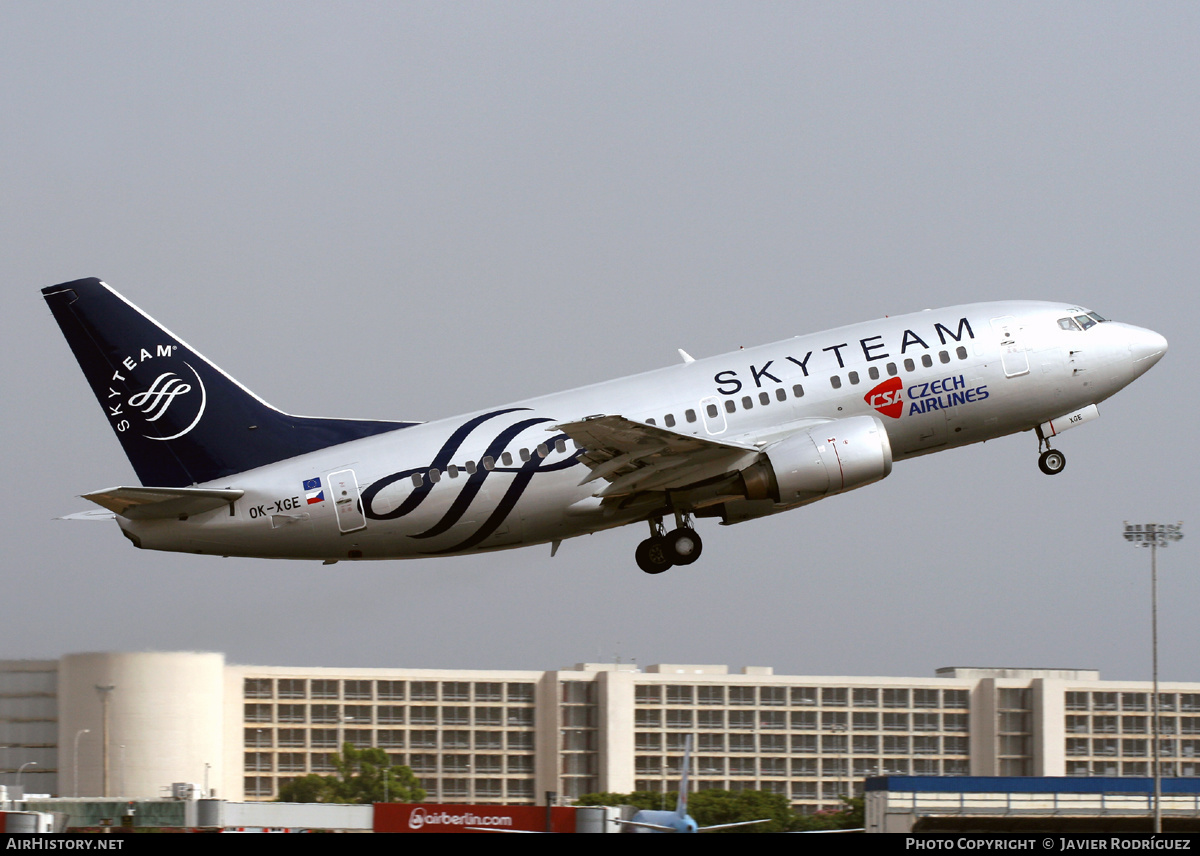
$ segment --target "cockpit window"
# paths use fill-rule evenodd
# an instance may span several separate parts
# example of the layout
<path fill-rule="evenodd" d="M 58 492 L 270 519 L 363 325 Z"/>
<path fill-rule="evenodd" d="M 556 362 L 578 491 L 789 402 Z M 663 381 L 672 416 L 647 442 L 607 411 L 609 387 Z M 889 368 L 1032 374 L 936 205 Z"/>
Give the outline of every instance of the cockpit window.
<path fill-rule="evenodd" d="M 1094 311 L 1072 317 L 1066 317 L 1058 319 L 1058 324 L 1061 329 L 1069 331 L 1084 331 L 1097 324 L 1106 322 L 1108 320 Z"/>

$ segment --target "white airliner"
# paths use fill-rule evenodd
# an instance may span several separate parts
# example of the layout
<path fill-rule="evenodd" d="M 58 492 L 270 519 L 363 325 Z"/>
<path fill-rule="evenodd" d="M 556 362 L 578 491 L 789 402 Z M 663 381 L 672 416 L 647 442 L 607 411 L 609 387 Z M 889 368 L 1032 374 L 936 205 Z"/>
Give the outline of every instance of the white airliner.
<path fill-rule="evenodd" d="M 637 564 L 649 574 L 696 561 L 702 548 L 692 518 L 716 518 L 727 525 L 773 514 L 878 481 L 889 474 L 894 461 L 1025 431 L 1036 432 L 1044 473 L 1062 472 L 1066 458 L 1050 444 L 1059 433 L 1098 416 L 1097 405 L 1147 371 L 1166 353 L 1167 341 L 1156 332 L 1106 319 L 1080 306 L 1040 302 L 981 303 L 886 318 L 699 360 L 686 355 L 672 367 L 429 423 L 318 418 L 286 415 L 266 403 L 94 277 L 44 288 L 45 297 L 143 486 L 114 487 L 85 495 L 108 511 L 72 515 L 112 517 L 135 546 L 147 549 L 233 556 L 324 560 L 393 559 L 466 554 L 549 543 L 553 551 L 567 538 L 636 522 L 649 523 L 650 535 L 636 549 Z"/>

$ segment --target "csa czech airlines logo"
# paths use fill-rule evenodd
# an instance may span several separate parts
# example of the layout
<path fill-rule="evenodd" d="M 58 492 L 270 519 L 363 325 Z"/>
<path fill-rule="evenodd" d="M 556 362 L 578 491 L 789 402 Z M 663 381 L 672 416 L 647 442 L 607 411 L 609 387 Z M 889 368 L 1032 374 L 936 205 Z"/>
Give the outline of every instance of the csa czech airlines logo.
<path fill-rule="evenodd" d="M 122 434 L 136 424 L 141 427 L 145 438 L 160 441 L 174 440 L 190 432 L 200 421 L 206 406 L 206 390 L 198 372 L 186 361 L 178 361 L 174 366 L 162 359 L 171 357 L 178 345 L 158 345 L 154 353 L 143 347 L 136 356 L 126 357 L 112 377 L 106 407 L 117 431 Z M 127 395 L 122 405 L 121 394 L 115 386 L 118 382 L 127 390 L 142 389 Z"/>
<path fill-rule="evenodd" d="M 892 377 L 876 386 L 863 397 L 866 403 L 885 416 L 898 419 L 901 415 L 904 407 L 903 398 L 903 383 L 899 377 Z"/>

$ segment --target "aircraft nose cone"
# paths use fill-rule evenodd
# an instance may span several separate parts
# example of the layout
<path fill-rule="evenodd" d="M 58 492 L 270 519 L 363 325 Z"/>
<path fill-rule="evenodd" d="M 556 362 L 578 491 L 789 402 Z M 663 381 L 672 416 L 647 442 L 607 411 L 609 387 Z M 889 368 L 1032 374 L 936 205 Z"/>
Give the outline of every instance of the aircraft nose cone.
<path fill-rule="evenodd" d="M 1168 348 L 1167 340 L 1161 335 L 1151 330 L 1139 329 L 1130 344 L 1130 350 L 1135 364 L 1142 364 L 1144 368 L 1148 368 L 1156 363 L 1166 352 Z"/>

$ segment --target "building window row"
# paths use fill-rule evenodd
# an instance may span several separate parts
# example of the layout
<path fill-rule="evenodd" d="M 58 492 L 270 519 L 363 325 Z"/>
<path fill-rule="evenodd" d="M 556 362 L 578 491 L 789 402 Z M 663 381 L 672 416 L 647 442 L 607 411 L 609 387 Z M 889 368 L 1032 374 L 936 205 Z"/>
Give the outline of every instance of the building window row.
<path fill-rule="evenodd" d="M 416 753 L 409 754 L 388 752 L 389 762 L 395 766 L 407 765 L 417 774 L 439 774 L 484 776 L 501 774 L 533 776 L 535 758 L 531 755 L 483 755 Z M 332 761 L 333 753 L 281 752 L 245 752 L 244 757 L 244 770 L 248 773 L 328 773 L 337 771 Z"/>
<path fill-rule="evenodd" d="M 244 705 L 244 721 L 250 723 L 312 723 L 317 724 L 338 723 L 363 725 L 378 724 L 386 725 L 403 724 L 422 725 L 508 727 L 530 728 L 534 726 L 534 707 L 515 707 L 394 705 L 276 704 L 249 702 Z"/>
<path fill-rule="evenodd" d="M 967 690 L 940 689 L 819 687 L 642 684 L 635 687 L 635 701 L 638 705 L 703 706 L 810 707 L 916 709 L 968 709 L 970 696 Z"/>
<path fill-rule="evenodd" d="M 444 749 L 472 748 L 479 750 L 506 751 L 532 751 L 534 744 L 534 734 L 530 731 L 365 729 L 269 729 L 245 728 L 244 733 L 244 745 L 249 749 L 289 748 L 337 749 L 339 739 L 360 748 L 402 748 L 406 747 Z"/>
<path fill-rule="evenodd" d="M 451 701 L 485 703 L 533 704 L 535 696 L 535 684 L 514 682 L 488 682 L 291 678 L 245 678 L 243 693 L 247 699 L 316 699 L 382 701 Z"/>
<path fill-rule="evenodd" d="M 1150 693 L 1140 692 L 1097 692 L 1071 691 L 1066 693 L 1065 702 L 1066 709 L 1070 711 L 1150 711 Z M 1159 693 L 1159 712 L 1200 712 L 1200 693 Z"/>
<path fill-rule="evenodd" d="M 1068 756 L 1110 756 L 1147 757 L 1152 754 L 1153 740 L 1143 738 L 1067 738 L 1065 750 Z M 1200 739 L 1159 739 L 1160 757 L 1174 757 L 1178 756 L 1190 758 L 1200 757 Z"/>
<path fill-rule="evenodd" d="M 1146 777 L 1151 775 L 1151 761 L 1119 761 L 1108 759 L 1087 761 L 1066 761 L 1066 775 L 1071 776 Z M 1200 761 L 1161 761 L 1160 772 L 1163 777 L 1176 778 L 1200 777 Z"/>
<path fill-rule="evenodd" d="M 1065 721 L 1066 731 L 1073 734 L 1121 733 L 1126 734 L 1149 734 L 1152 727 L 1152 717 L 1143 715 L 1091 715 L 1068 714 Z M 1200 716 L 1159 716 L 1159 734 L 1200 735 Z"/>
<path fill-rule="evenodd" d="M 716 730 L 867 731 L 920 732 L 968 732 L 970 715 L 949 713 L 863 712 L 804 710 L 783 711 L 754 709 L 737 710 L 637 708 L 635 712 L 635 726 L 639 728 L 694 728 Z"/>
<path fill-rule="evenodd" d="M 969 755 L 969 738 L 964 736 L 934 735 L 853 735 L 852 743 L 845 734 L 824 735 L 742 734 L 716 734 L 700 733 L 696 742 L 697 752 L 784 754 L 896 754 L 907 755 L 912 754 Z M 663 747 L 662 735 L 637 731 L 635 735 L 635 746 L 638 754 L 661 752 Z M 667 747 L 667 751 L 681 751 L 683 741 L 674 741 L 676 745 Z"/>
<path fill-rule="evenodd" d="M 530 779 L 478 778 L 473 779 L 453 778 L 420 779 L 421 786 L 426 789 L 430 800 L 469 799 L 476 801 L 501 800 L 512 803 L 531 802 L 534 796 L 534 782 Z M 273 777 L 248 775 L 244 777 L 245 792 L 248 797 L 269 798 L 278 794 L 277 788 L 293 780 L 294 776 L 277 778 Z"/>

